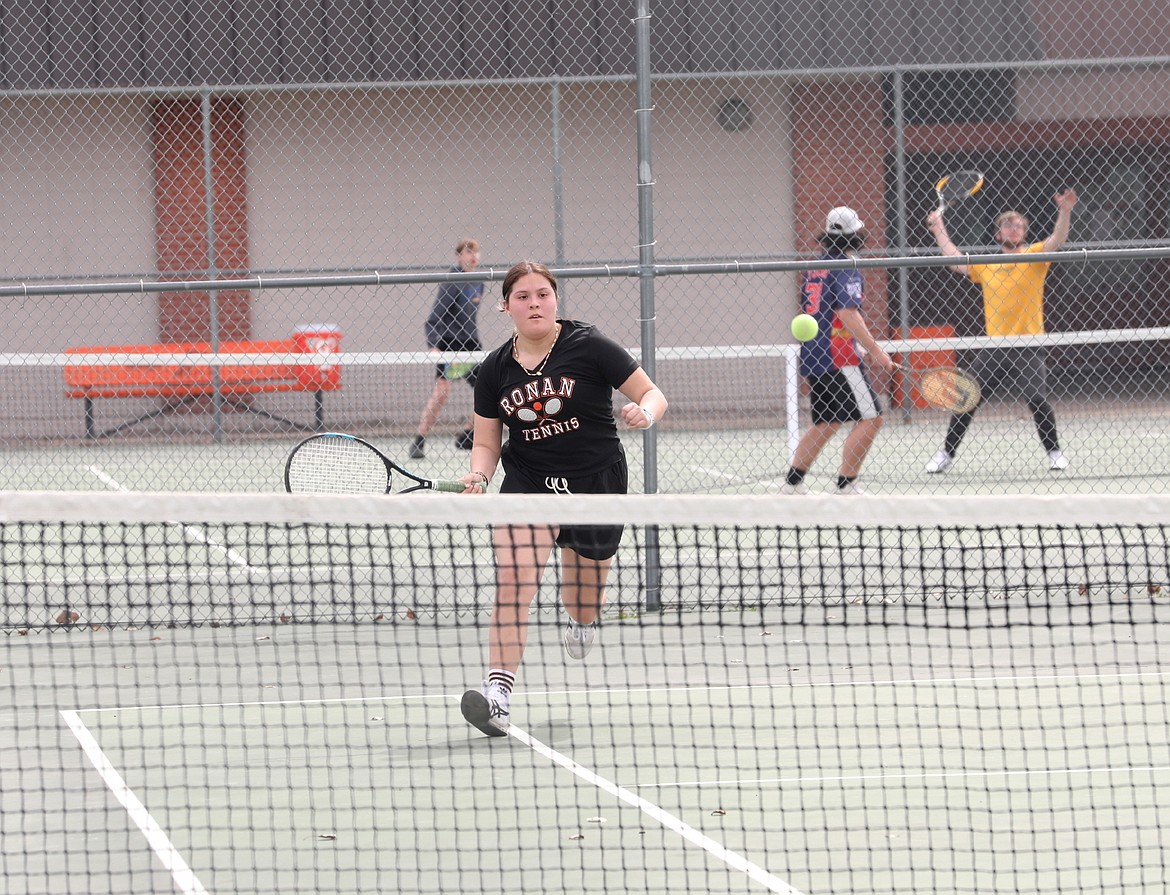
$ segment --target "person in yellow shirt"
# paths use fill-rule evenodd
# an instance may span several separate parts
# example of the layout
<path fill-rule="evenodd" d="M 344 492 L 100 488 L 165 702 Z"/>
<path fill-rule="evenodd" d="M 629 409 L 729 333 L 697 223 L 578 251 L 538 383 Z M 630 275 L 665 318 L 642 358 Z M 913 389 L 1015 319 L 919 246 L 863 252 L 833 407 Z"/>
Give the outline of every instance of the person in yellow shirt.
<path fill-rule="evenodd" d="M 988 336 L 1040 335 L 1044 333 L 1044 284 L 1050 262 L 1006 262 L 980 265 L 953 265 L 947 268 L 968 277 L 983 288 L 985 329 Z M 1047 372 L 1042 345 L 1030 346 L 985 348 L 975 351 L 968 370 L 977 379 L 984 395 L 994 388 L 1009 389 L 1028 404 L 1051 470 L 1065 470 L 1070 463 L 1060 448 L 1054 412 L 1048 400 Z M 1005 254 L 1014 255 L 1057 251 L 1067 241 L 1077 194 L 1068 188 L 1054 197 L 1058 213 L 1052 233 L 1041 242 L 1027 243 L 1028 219 L 1017 211 L 1005 211 L 996 218 L 995 239 Z M 926 472 L 936 474 L 948 471 L 976 412 L 952 415 L 942 448 L 927 464 Z M 940 210 L 930 213 L 926 223 L 944 256 L 963 256 L 948 235 Z"/>

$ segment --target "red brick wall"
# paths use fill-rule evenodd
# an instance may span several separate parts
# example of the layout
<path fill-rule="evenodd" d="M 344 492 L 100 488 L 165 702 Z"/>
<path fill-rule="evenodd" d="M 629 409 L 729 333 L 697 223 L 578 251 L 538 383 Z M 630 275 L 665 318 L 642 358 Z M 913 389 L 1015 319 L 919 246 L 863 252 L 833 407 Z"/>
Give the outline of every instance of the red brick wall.
<path fill-rule="evenodd" d="M 793 94 L 794 206 L 797 251 L 813 253 L 821 249 L 815 238 L 822 232 L 826 212 L 833 207 L 845 204 L 855 209 L 867 226 L 870 250 L 886 246 L 885 231 L 886 210 L 883 176 L 886 155 L 892 147 L 891 130 L 882 124 L 882 92 L 878 79 L 834 79 L 798 83 Z M 864 272 L 866 289 L 865 318 L 875 336 L 882 338 L 888 334 L 888 277 L 885 271 L 873 270 Z"/>
<path fill-rule="evenodd" d="M 192 279 L 203 276 L 209 265 L 201 104 L 198 97 L 159 101 L 153 108 L 151 121 L 155 178 L 157 268 L 162 278 L 173 275 L 175 279 Z M 216 270 L 221 271 L 248 270 L 246 157 L 244 139 L 244 113 L 241 104 L 229 98 L 214 99 L 211 106 Z M 174 292 L 159 295 L 159 341 L 207 341 L 211 335 L 208 292 Z M 218 293 L 219 338 L 226 340 L 251 338 L 250 294 L 243 290 L 229 290 Z"/>

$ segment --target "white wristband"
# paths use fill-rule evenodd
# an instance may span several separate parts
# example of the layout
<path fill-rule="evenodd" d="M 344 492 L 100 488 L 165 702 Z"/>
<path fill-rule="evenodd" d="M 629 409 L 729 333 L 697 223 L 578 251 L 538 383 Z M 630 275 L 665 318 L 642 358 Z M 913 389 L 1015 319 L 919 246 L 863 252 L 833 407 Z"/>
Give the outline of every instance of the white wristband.
<path fill-rule="evenodd" d="M 648 425 L 646 428 L 652 427 L 655 423 L 655 419 L 651 411 L 644 407 L 640 407 L 642 412 L 648 420 Z"/>

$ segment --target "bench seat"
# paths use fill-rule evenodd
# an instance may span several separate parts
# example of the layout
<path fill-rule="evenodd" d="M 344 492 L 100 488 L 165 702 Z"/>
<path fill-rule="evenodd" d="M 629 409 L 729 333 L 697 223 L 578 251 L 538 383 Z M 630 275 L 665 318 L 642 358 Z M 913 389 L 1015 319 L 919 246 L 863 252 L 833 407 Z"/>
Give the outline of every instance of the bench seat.
<path fill-rule="evenodd" d="M 205 397 L 217 394 L 229 399 L 260 394 L 307 392 L 314 395 L 313 426 L 300 424 L 247 404 L 233 402 L 233 409 L 241 409 L 307 431 L 321 431 L 324 427 L 323 393 L 341 389 L 340 369 L 335 353 L 317 350 L 318 343 L 296 337 L 282 340 L 240 340 L 220 342 L 218 353 L 212 351 L 209 343 L 200 342 L 74 347 L 65 350 L 64 380 L 66 397 L 85 401 L 85 438 L 94 438 L 112 435 Z M 97 429 L 94 406 L 95 399 L 158 398 L 167 402 L 161 407 L 101 432 Z M 306 354 L 319 356 L 320 362 L 297 362 Z"/>

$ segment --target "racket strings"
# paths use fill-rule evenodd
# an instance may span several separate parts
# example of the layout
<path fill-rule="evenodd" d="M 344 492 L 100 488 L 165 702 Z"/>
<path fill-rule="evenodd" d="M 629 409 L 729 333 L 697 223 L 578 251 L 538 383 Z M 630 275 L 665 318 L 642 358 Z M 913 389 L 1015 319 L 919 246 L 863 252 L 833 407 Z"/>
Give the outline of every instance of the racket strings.
<path fill-rule="evenodd" d="M 925 400 L 932 405 L 960 413 L 971 411 L 978 405 L 980 398 L 980 390 L 977 382 L 960 372 L 953 370 L 939 369 L 923 374 L 919 383 L 919 390 Z"/>
<path fill-rule="evenodd" d="M 942 178 L 935 186 L 942 202 L 951 205 L 961 200 L 975 195 L 984 185 L 984 177 L 982 173 L 977 171 L 960 171 Z"/>
<path fill-rule="evenodd" d="M 301 446 L 291 459 L 288 470 L 289 487 L 295 492 L 341 493 L 386 493 L 389 489 L 389 471 L 382 459 L 358 442 L 342 438 L 318 438 Z"/>

